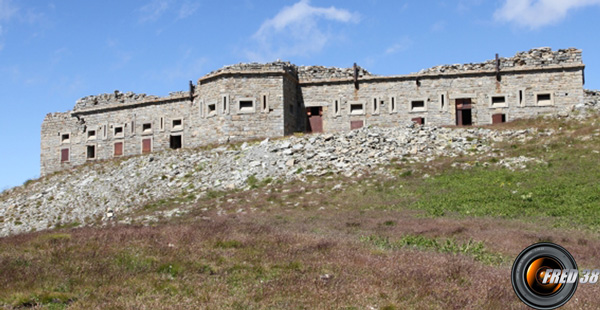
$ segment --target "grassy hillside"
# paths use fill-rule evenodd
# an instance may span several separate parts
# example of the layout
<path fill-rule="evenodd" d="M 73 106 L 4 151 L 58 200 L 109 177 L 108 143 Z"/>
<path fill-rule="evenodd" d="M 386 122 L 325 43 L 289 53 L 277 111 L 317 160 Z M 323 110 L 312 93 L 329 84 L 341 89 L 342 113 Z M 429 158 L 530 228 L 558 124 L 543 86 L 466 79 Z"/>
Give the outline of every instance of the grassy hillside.
<path fill-rule="evenodd" d="M 553 119 L 518 122 L 502 125 L 507 128 L 538 127 L 544 134 L 523 143 L 508 140 L 496 144 L 496 153 L 474 157 L 440 158 L 427 163 L 390 162 L 387 167 L 394 177 L 366 173 L 352 178 L 330 175 L 286 183 L 275 180 L 255 180 L 248 191 L 213 192 L 197 202 L 191 212 L 180 217 L 166 218 L 152 226 L 132 225 L 112 225 L 102 228 L 59 229 L 0 238 L 0 306 L 8 309 L 30 307 L 45 309 L 418 309 L 526 309 L 512 291 L 509 277 L 512 261 L 523 248 L 538 241 L 554 241 L 567 248 L 582 268 L 599 268 L 600 242 L 600 125 L 596 119 L 580 122 Z M 576 295 L 563 309 L 600 308 L 599 285 L 580 285 Z M 137 212 L 139 217 L 179 207 L 176 199 L 155 202 Z M 539 159 L 510 164 L 510 169 L 498 164 L 505 158 L 520 157 Z"/>

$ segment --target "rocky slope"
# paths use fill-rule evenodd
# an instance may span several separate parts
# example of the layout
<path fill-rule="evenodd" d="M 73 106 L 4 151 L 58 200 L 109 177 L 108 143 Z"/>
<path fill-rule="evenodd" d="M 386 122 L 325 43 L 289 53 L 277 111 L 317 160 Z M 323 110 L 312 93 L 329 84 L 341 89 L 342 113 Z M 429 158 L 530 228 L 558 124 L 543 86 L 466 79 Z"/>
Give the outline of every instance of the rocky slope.
<path fill-rule="evenodd" d="M 159 200 L 177 197 L 189 204 L 214 191 L 245 189 L 249 184 L 266 178 L 281 179 L 303 179 L 308 175 L 323 175 L 329 173 L 340 173 L 348 176 L 360 174 L 367 170 L 372 173 L 387 173 L 384 164 L 401 159 L 410 162 L 431 160 L 438 156 L 455 156 L 472 153 L 502 156 L 491 152 L 493 142 L 509 139 L 523 141 L 548 132 L 537 133 L 537 129 L 497 131 L 482 128 L 454 129 L 434 127 L 423 127 L 412 124 L 404 127 L 390 128 L 364 128 L 345 133 L 293 136 L 282 139 L 223 146 L 208 150 L 199 149 L 170 151 L 103 162 L 95 162 L 67 171 L 60 172 L 6 191 L 0 197 L 0 236 L 48 228 L 71 223 L 82 225 L 119 218 L 123 222 L 131 221 L 126 215 L 130 211 Z M 525 162 L 532 160 L 527 158 L 501 159 L 498 164 L 517 168 Z"/>

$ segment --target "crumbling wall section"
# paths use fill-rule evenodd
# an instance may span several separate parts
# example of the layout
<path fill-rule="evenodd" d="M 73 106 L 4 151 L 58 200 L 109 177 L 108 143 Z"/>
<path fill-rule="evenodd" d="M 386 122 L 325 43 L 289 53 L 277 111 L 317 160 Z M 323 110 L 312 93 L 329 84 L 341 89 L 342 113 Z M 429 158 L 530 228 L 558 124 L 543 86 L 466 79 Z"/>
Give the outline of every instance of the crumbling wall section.
<path fill-rule="evenodd" d="M 72 167 L 82 155 L 78 152 L 74 151 L 73 145 L 77 145 L 81 141 L 82 133 L 86 127 L 85 120 L 72 117 L 69 111 L 62 113 L 50 113 L 45 116 L 41 126 L 40 157 L 40 174 L 43 175 L 56 171 L 66 169 Z M 65 161 L 61 161 L 61 150 L 67 149 L 69 160 Z M 62 139 L 62 135 L 68 135 L 68 139 Z"/>
<path fill-rule="evenodd" d="M 578 64 L 582 64 L 582 51 L 575 48 L 561 49 L 554 51 L 548 47 L 534 49 L 524 52 L 518 52 L 515 56 L 507 58 L 503 57 L 499 57 L 500 65 L 499 69 L 520 68 L 546 68 L 556 66 Z M 419 71 L 418 74 L 460 73 L 479 71 L 496 71 L 496 60 L 494 59 L 479 63 L 456 64 L 450 65 L 441 65 Z"/>
<path fill-rule="evenodd" d="M 324 81 L 331 80 L 345 80 L 354 78 L 354 67 L 346 68 L 331 67 L 317 66 L 298 66 L 298 77 L 300 82 Z M 369 72 L 365 69 L 357 65 L 357 77 L 360 78 L 374 75 Z"/>

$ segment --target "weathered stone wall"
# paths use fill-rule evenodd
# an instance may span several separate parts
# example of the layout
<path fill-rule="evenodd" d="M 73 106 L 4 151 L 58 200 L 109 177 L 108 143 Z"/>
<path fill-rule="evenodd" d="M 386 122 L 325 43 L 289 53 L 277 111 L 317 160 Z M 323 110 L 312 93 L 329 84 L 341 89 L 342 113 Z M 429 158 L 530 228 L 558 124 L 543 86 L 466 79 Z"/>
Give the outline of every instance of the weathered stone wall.
<path fill-rule="evenodd" d="M 213 143 L 225 141 L 238 141 L 244 139 L 251 139 L 284 135 L 284 110 L 283 75 L 277 74 L 272 74 L 261 75 L 239 75 L 218 77 L 198 86 L 198 96 L 195 101 L 199 108 L 195 115 L 199 133 L 207 139 L 201 143 Z M 253 101 L 253 109 L 241 109 L 240 103 L 244 101 Z M 217 112 L 213 115 L 209 111 L 209 105 L 216 105 Z M 228 98 L 229 107 L 224 107 L 224 98 Z"/>
<path fill-rule="evenodd" d="M 292 76 L 284 76 L 283 79 L 284 112 L 284 134 L 287 135 L 292 134 L 295 132 L 302 131 L 298 126 L 298 120 L 305 112 L 299 104 L 299 96 L 301 91 L 297 80 Z"/>
<path fill-rule="evenodd" d="M 82 131 L 83 127 L 77 119 L 71 116 L 69 112 L 64 113 L 50 113 L 46 115 L 41 127 L 40 166 L 41 174 L 43 175 L 49 172 L 65 169 L 73 166 L 75 162 L 79 162 L 79 155 L 77 152 L 71 155 L 72 160 L 64 163 L 60 161 L 61 149 L 69 149 L 70 154 L 72 144 L 79 144 L 81 137 L 78 133 Z M 62 141 L 61 136 L 67 134 L 70 136 L 68 141 Z"/>
<path fill-rule="evenodd" d="M 426 123 L 441 125 L 456 125 L 456 99 L 465 98 L 471 99 L 473 124 L 483 125 L 492 123 L 491 114 L 504 113 L 507 121 L 519 118 L 528 118 L 551 113 L 565 113 L 571 110 L 575 104 L 583 101 L 582 76 L 580 68 L 566 71 L 520 72 L 502 73 L 500 82 L 494 74 L 482 75 L 457 75 L 437 77 L 407 77 L 362 79 L 357 91 L 352 82 L 340 83 L 317 83 L 301 85 L 304 106 L 324 106 L 324 131 L 329 132 L 349 130 L 351 121 L 362 120 L 365 126 L 392 126 L 408 122 L 417 117 L 424 117 Z M 546 93 L 552 95 L 553 105 L 539 105 L 536 101 L 537 93 Z M 413 111 L 410 104 L 414 100 L 425 100 L 425 111 Z M 505 96 L 505 103 L 500 107 L 492 106 L 491 96 Z M 350 104 L 362 103 L 364 112 L 352 114 L 350 110 Z M 340 112 L 335 114 L 335 101 L 339 103 Z M 396 107 L 393 111 L 390 106 L 393 97 Z M 373 100 L 377 100 L 378 112 L 374 108 Z M 442 95 L 446 103 L 442 107 Z"/>
<path fill-rule="evenodd" d="M 256 74 L 262 74 L 275 72 L 286 73 L 292 76 L 297 76 L 297 67 L 289 62 L 277 61 L 276 62 L 261 64 L 263 63 L 241 63 L 233 65 L 228 65 L 216 70 L 209 73 L 199 80 L 205 80 L 209 78 L 225 74 L 249 74 L 247 73 Z"/>
<path fill-rule="evenodd" d="M 426 124 L 443 125 L 456 125 L 456 99 L 471 99 L 472 123 L 476 125 L 491 124 L 493 114 L 504 114 L 507 121 L 547 114 L 566 114 L 589 98 L 597 98 L 589 94 L 584 99 L 583 82 L 583 67 L 580 50 L 572 49 L 553 51 L 546 48 L 520 53 L 510 58 L 499 58 L 499 64 L 494 60 L 476 64 L 440 66 L 412 74 L 393 76 L 375 76 L 358 66 L 358 89 L 354 86 L 354 68 L 300 67 L 281 61 L 265 64 L 256 63 L 231 65 L 212 72 L 199 79 L 194 93 L 176 92 L 164 97 L 118 92 L 82 98 L 77 102 L 72 112 L 48 114 L 42 125 L 41 140 L 41 175 L 91 161 L 115 157 L 115 143 L 123 143 L 123 156 L 142 154 L 142 140 L 151 139 L 152 152 L 170 148 L 172 137 L 181 137 L 182 146 L 187 148 L 216 143 L 288 135 L 294 132 L 307 130 L 307 108 L 322 107 L 323 129 L 326 133 L 350 130 L 352 122 L 360 121 L 365 126 L 395 126 L 410 122 L 415 118 L 424 118 Z M 68 161 L 61 162 L 61 151 L 68 148 Z M 95 158 L 88 157 L 88 147 L 94 147 Z M 421 109 L 412 105 L 419 101 L 425 103 Z M 120 136 L 116 131 L 117 127 L 123 129 Z"/>
<path fill-rule="evenodd" d="M 348 79 L 353 78 L 354 74 L 354 68 L 339 68 L 335 67 L 313 66 L 299 66 L 297 72 L 298 70 L 298 77 L 301 82 L 303 82 L 333 80 Z M 373 75 L 362 67 L 358 66 L 357 69 L 358 77 L 360 78 Z"/>
<path fill-rule="evenodd" d="M 554 51 L 548 47 L 529 50 L 531 51 L 519 52 L 514 56 L 509 58 L 499 57 L 499 66 L 500 70 L 507 69 L 528 68 L 543 68 L 568 64 L 582 64 L 581 50 L 573 48 L 565 49 L 561 49 Z M 422 70 L 417 74 L 455 73 L 478 71 L 492 71 L 496 70 L 496 59 L 478 63 L 459 64 L 447 65 L 442 65 Z"/>
<path fill-rule="evenodd" d="M 152 151 L 161 151 L 169 148 L 171 136 L 181 136 L 182 147 L 195 147 L 210 144 L 284 135 L 283 75 L 277 74 L 218 76 L 197 85 L 193 102 L 188 92 L 179 92 L 163 97 L 118 93 L 87 97 L 78 101 L 74 110 L 69 112 L 47 117 L 42 126 L 42 136 L 41 175 L 88 162 L 115 157 L 115 143 L 123 143 L 123 156 L 142 154 L 142 140 L 150 138 Z M 69 148 L 69 159 L 66 163 L 61 161 L 60 153 L 62 148 Z M 252 108 L 245 110 L 240 110 L 240 101 L 252 101 Z M 88 145 L 95 148 L 95 158 L 89 158 L 87 154 Z M 60 132 L 70 134 L 68 143 L 61 142 Z M 181 125 L 173 129 L 174 121 L 181 121 Z M 297 84 L 293 84 L 292 98 L 296 96 L 295 92 Z M 123 134 L 119 135 L 114 130 L 121 127 Z M 144 124 L 150 124 L 151 130 L 144 130 Z M 214 112 L 209 111 L 209 105 L 214 105 Z M 293 128 L 288 128 L 289 133 L 293 132 Z M 96 133 L 90 137 L 91 131 Z"/>

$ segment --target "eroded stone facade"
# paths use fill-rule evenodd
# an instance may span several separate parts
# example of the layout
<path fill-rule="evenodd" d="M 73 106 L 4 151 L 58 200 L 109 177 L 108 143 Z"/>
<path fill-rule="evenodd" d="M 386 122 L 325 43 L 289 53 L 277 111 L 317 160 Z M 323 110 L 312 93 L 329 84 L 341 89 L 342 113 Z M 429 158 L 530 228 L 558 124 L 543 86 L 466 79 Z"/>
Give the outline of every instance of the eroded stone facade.
<path fill-rule="evenodd" d="M 210 144 L 268 137 L 279 137 L 297 132 L 323 131 L 328 132 L 344 131 L 363 126 L 395 126 L 413 121 L 438 125 L 480 125 L 548 114 L 567 114 L 575 105 L 584 103 L 584 69 L 580 50 L 572 49 L 553 51 L 547 47 L 517 54 L 510 58 L 499 58 L 481 63 L 439 66 L 416 73 L 394 76 L 376 76 L 359 67 L 341 69 L 317 66 L 303 67 L 280 61 L 267 64 L 240 64 L 224 67 L 201 78 L 186 92 L 175 92 L 166 97 L 120 92 L 86 97 L 78 100 L 72 111 L 48 114 L 43 122 L 41 134 L 41 175 L 91 161 L 182 147 L 188 148 Z"/>

